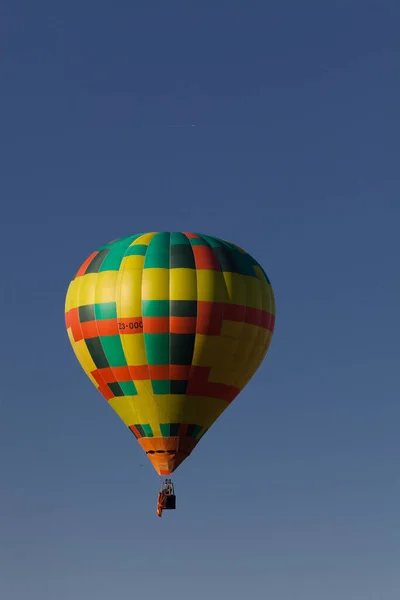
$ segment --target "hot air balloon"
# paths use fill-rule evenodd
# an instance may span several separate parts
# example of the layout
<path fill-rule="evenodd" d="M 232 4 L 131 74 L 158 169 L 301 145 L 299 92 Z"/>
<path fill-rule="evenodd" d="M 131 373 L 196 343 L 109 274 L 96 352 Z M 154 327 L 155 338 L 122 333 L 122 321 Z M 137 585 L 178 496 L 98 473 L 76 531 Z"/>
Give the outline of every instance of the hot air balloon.
<path fill-rule="evenodd" d="M 236 245 L 212 236 L 193 233 L 167 232 L 152 232 L 138 234 L 118 239 L 101 247 L 86 259 L 70 283 L 66 297 L 65 316 L 68 335 L 77 359 L 89 378 L 135 437 L 160 477 L 171 475 L 191 453 L 208 430 L 250 380 L 264 359 L 272 338 L 275 319 L 275 304 L 273 291 L 266 273 L 256 260 Z M 157 514 L 162 515 L 162 509 L 175 509 L 175 493 L 171 479 L 166 479 L 158 496 Z"/>

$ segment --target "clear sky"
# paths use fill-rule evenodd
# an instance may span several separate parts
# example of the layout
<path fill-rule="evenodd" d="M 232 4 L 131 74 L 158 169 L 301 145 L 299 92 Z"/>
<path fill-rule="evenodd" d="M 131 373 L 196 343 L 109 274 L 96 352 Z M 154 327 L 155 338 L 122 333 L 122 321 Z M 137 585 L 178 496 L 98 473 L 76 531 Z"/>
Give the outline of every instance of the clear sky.
<path fill-rule="evenodd" d="M 6 600 L 72 600 L 132 598 L 266 600 L 398 600 L 400 594 L 399 357 L 399 202 L 400 6 L 398 0 L 279 1 L 96 1 L 3 0 L 1 11 L 0 187 L 2 244 L 0 446 L 0 597 Z M 175 475 L 179 509 L 158 520 L 155 513 L 159 479 L 134 439 L 83 373 L 69 345 L 64 324 L 64 299 L 69 280 L 87 255 L 109 240 L 139 231 L 197 231 L 231 240 L 255 256 L 271 278 L 277 301 L 277 325 L 269 354 L 257 374 Z"/>

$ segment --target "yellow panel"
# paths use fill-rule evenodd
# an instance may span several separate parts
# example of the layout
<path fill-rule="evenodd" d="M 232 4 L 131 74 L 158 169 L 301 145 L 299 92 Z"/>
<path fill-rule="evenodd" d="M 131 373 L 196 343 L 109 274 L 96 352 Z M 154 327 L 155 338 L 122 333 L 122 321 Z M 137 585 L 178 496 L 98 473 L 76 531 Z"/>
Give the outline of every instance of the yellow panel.
<path fill-rule="evenodd" d="M 244 387 L 254 374 L 260 365 L 265 355 L 272 338 L 272 333 L 265 329 L 260 327 L 256 338 L 250 345 L 247 342 L 245 346 L 244 344 L 242 361 L 240 369 L 234 367 L 237 374 L 235 378 L 235 384 L 239 387 Z"/>
<path fill-rule="evenodd" d="M 245 275 L 247 276 L 242 276 L 244 282 L 246 286 L 246 306 L 254 308 L 261 309 L 262 307 L 261 292 L 261 288 L 260 283 L 258 279 L 254 277 Z"/>
<path fill-rule="evenodd" d="M 196 271 L 195 269 L 181 268 L 174 268 L 169 271 L 170 275 L 170 300 L 197 300 L 197 282 Z"/>
<path fill-rule="evenodd" d="M 147 398 L 146 401 L 152 401 L 153 395 L 152 387 L 151 382 L 150 380 L 137 380 L 139 381 L 135 381 L 135 386 L 138 393 L 138 396 L 143 399 L 143 398 Z M 146 363 L 141 363 L 144 364 Z"/>
<path fill-rule="evenodd" d="M 218 399 L 201 396 L 196 397 L 187 395 L 183 413 L 183 418 L 185 423 L 194 423 L 206 427 L 210 427 L 220 415 L 227 407 L 229 405 L 226 401 Z"/>
<path fill-rule="evenodd" d="M 197 299 L 200 301 L 228 302 L 229 298 L 226 287 L 223 273 L 218 271 L 206 270 L 197 270 Z"/>
<path fill-rule="evenodd" d="M 224 365 L 217 365 L 211 369 L 208 381 L 212 383 L 219 383 L 229 385 L 234 385 L 236 374 L 230 366 Z"/>
<path fill-rule="evenodd" d="M 264 275 L 260 267 L 254 265 L 254 269 L 260 282 L 262 301 L 262 309 L 275 315 L 275 305 L 274 296 L 271 284 L 269 284 Z"/>
<path fill-rule="evenodd" d="M 140 255 L 131 255 L 123 258 L 121 262 L 120 271 L 127 269 L 143 269 L 145 257 Z"/>
<path fill-rule="evenodd" d="M 120 276 L 118 280 L 116 301 L 117 303 L 117 314 L 119 318 L 136 317 L 142 315 L 142 292 L 142 275 L 143 271 L 139 269 L 120 270 Z"/>
<path fill-rule="evenodd" d="M 72 309 L 79 307 L 79 301 L 80 277 L 76 278 L 70 284 L 67 292 L 65 308 L 65 313 Z"/>
<path fill-rule="evenodd" d="M 135 396 L 138 416 L 141 420 L 137 423 L 148 423 L 151 425 L 154 435 L 161 435 L 160 423 L 180 422 L 178 417 L 181 413 L 181 409 L 185 396 L 181 395 L 157 395 L 153 394 L 152 385 L 150 380 L 135 381 L 135 385 L 139 396 Z"/>
<path fill-rule="evenodd" d="M 200 334 L 196 334 L 194 351 L 193 355 L 192 364 L 196 366 L 205 366 L 210 367 L 223 361 L 226 361 L 228 356 L 233 356 L 235 349 L 235 340 L 220 336 L 209 336 Z"/>
<path fill-rule="evenodd" d="M 117 293 L 116 291 L 117 285 L 118 271 L 106 271 L 98 273 L 97 278 L 95 297 L 95 303 L 115 302 Z"/>
<path fill-rule="evenodd" d="M 208 427 L 213 423 L 228 405 L 227 401 L 200 396 L 196 397 L 192 396 L 172 395 L 158 395 L 153 402 L 149 402 L 144 396 L 132 396 L 137 418 L 136 423 L 149 423 L 154 431 L 158 429 L 160 423 L 169 423 L 174 422 L 191 424 L 192 423 Z M 109 402 L 113 402 L 123 398 L 115 398 Z"/>
<path fill-rule="evenodd" d="M 121 332 L 120 337 L 124 352 L 127 363 L 130 366 L 136 366 L 143 365 L 147 364 L 147 360 L 144 341 L 143 334 L 129 334 L 125 335 Z"/>
<path fill-rule="evenodd" d="M 258 265 L 254 265 L 253 268 L 253 269 L 256 274 L 259 281 L 264 282 L 265 282 L 266 285 L 269 285 L 262 270 Z"/>
<path fill-rule="evenodd" d="M 202 396 L 162 395 L 156 396 L 152 403 L 146 396 L 139 395 L 135 396 L 114 397 L 109 403 L 128 427 L 136 423 L 143 424 L 150 424 L 154 434 L 160 435 L 160 423 L 182 422 L 190 424 L 194 423 L 202 426 L 209 427 L 225 409 L 228 405 L 227 401 Z"/>
<path fill-rule="evenodd" d="M 239 374 L 235 377 L 235 381 L 234 385 L 243 389 L 247 384 L 256 372 L 262 361 L 263 356 L 258 355 L 256 358 L 252 354 L 251 359 L 252 360 L 247 363 L 246 368 L 243 373 Z"/>
<path fill-rule="evenodd" d="M 237 339 L 240 343 L 245 341 L 249 339 L 254 339 L 258 336 L 259 326 L 241 322 L 232 321 L 224 320 L 222 323 L 221 336 L 225 336 Z"/>
<path fill-rule="evenodd" d="M 254 363 L 254 356 L 257 355 L 260 344 L 260 340 L 265 338 L 264 329 L 258 326 L 244 323 L 229 321 L 223 321 L 221 335 L 228 336 L 237 340 L 234 350 L 233 356 L 227 356 L 226 361 L 222 368 L 217 365 L 212 370 L 210 374 L 210 380 L 222 383 L 228 383 L 240 388 L 244 387 L 243 381 L 246 379 L 249 368 L 253 368 L 248 364 L 251 359 Z M 231 372 L 232 376 L 229 380 L 228 374 Z"/>
<path fill-rule="evenodd" d="M 145 300 L 169 300 L 169 269 L 163 268 L 149 268 L 143 270 L 142 287 L 142 298 Z"/>
<path fill-rule="evenodd" d="M 229 272 L 224 272 L 223 275 L 225 282 L 226 287 L 229 300 L 228 301 L 233 304 L 242 305 L 246 305 L 246 282 L 243 275 L 235 273 Z"/>
<path fill-rule="evenodd" d="M 127 426 L 139 423 L 139 421 L 135 405 L 136 396 L 122 396 L 113 398 L 108 401 L 109 404 Z"/>
<path fill-rule="evenodd" d="M 137 423 L 152 423 L 153 425 L 163 423 L 179 422 L 182 412 L 182 407 L 185 402 L 185 396 L 168 394 L 158 395 L 154 395 L 151 391 L 151 381 L 142 381 L 134 383 L 140 395 L 135 396 L 135 407 L 137 411 L 138 419 L 143 418 Z M 142 393 L 143 388 L 147 388 L 146 392 Z"/>
<path fill-rule="evenodd" d="M 74 341 L 71 330 L 72 329 L 68 328 L 67 333 L 73 349 L 78 360 L 81 366 L 87 375 L 94 385 L 98 388 L 98 384 L 91 374 L 91 372 L 96 370 L 96 367 L 87 348 L 85 341 L 81 340 L 77 342 Z"/>
<path fill-rule="evenodd" d="M 93 274 L 89 274 L 79 277 L 80 282 L 79 295 L 79 306 L 89 304 L 93 304 L 95 301 L 95 291 L 98 274 L 94 272 Z"/>
<path fill-rule="evenodd" d="M 137 245 L 148 245 L 153 238 L 156 234 L 158 232 L 151 232 L 149 233 L 143 234 L 143 235 L 136 239 L 132 242 L 131 246 Z"/>

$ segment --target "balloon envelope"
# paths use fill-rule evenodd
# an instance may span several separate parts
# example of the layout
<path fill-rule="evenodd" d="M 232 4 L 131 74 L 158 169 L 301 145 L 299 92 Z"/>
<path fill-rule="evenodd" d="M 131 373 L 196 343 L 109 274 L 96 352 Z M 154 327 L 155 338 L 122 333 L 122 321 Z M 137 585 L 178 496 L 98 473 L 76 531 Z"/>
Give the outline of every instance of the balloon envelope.
<path fill-rule="evenodd" d="M 274 327 L 275 307 L 273 291 L 267 276 L 257 261 L 237 246 L 215 237 L 191 233 L 170 232 L 152 232 L 129 236 L 104 245 L 86 259 L 69 285 L 65 307 L 67 332 L 77 358 L 87 375 L 133 434 L 160 475 L 171 474 L 189 455 L 205 433 L 244 387 L 259 367 L 269 347 Z"/>

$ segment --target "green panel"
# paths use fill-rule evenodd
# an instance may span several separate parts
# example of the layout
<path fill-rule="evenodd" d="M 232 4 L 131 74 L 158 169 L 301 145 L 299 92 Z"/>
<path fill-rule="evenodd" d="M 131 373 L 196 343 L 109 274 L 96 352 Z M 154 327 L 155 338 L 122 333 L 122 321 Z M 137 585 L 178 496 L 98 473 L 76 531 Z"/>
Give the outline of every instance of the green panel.
<path fill-rule="evenodd" d="M 103 262 L 109 253 L 110 252 L 108 249 L 104 249 L 99 251 L 97 255 L 93 258 L 88 266 L 85 271 L 85 274 L 94 273 L 98 273 L 100 269 Z"/>
<path fill-rule="evenodd" d="M 170 244 L 171 246 L 184 244 L 190 246 L 190 242 L 189 240 L 183 233 L 179 232 L 171 232 L 170 237 Z"/>
<path fill-rule="evenodd" d="M 98 251 L 103 250 L 109 250 L 118 245 L 124 238 L 118 238 L 111 242 L 105 244 L 98 249 Z"/>
<path fill-rule="evenodd" d="M 119 335 L 112 336 L 101 336 L 100 339 L 104 352 L 111 367 L 127 366 L 127 364 Z"/>
<path fill-rule="evenodd" d="M 202 426 L 197 425 L 191 436 L 194 439 L 198 438 L 197 437 L 200 433 L 202 429 Z"/>
<path fill-rule="evenodd" d="M 124 396 L 124 393 L 121 387 L 118 382 L 110 382 L 112 383 L 108 383 L 108 387 L 115 397 L 119 397 Z"/>
<path fill-rule="evenodd" d="M 144 263 L 144 268 L 169 268 L 170 260 L 170 233 L 164 232 L 160 232 L 153 237 L 149 244 Z"/>
<path fill-rule="evenodd" d="M 128 247 L 126 251 L 125 256 L 137 255 L 144 256 L 145 256 L 148 248 L 148 246 L 143 244 L 136 244 L 136 245 Z"/>
<path fill-rule="evenodd" d="M 98 320 L 112 319 L 117 318 L 116 302 L 107 302 L 105 303 L 98 303 L 94 305 L 95 317 Z"/>
<path fill-rule="evenodd" d="M 137 236 L 130 236 L 122 239 L 119 243 L 112 247 L 109 253 L 104 260 L 101 265 L 99 272 L 110 270 L 119 270 L 121 263 L 126 251 L 132 242 Z"/>
<path fill-rule="evenodd" d="M 224 243 L 224 245 L 232 255 L 236 264 L 237 264 L 239 272 L 243 275 L 247 275 L 257 277 L 253 267 L 254 261 L 248 253 L 244 254 L 228 243 Z"/>
<path fill-rule="evenodd" d="M 88 305 L 83 305 L 78 307 L 79 320 L 81 324 L 82 323 L 87 322 L 95 320 L 95 311 L 93 303 Z"/>
<path fill-rule="evenodd" d="M 162 395 L 163 394 L 169 394 L 170 392 L 170 380 L 152 380 L 152 385 L 153 393 Z"/>
<path fill-rule="evenodd" d="M 180 334 L 170 333 L 170 363 L 176 365 L 191 365 L 192 363 L 194 350 L 195 338 L 195 334 Z"/>
<path fill-rule="evenodd" d="M 153 434 L 151 427 L 149 424 L 142 424 L 142 427 L 144 431 L 146 437 L 154 437 Z"/>
<path fill-rule="evenodd" d="M 170 305 L 169 300 L 142 300 L 142 313 L 144 317 L 162 317 L 169 316 L 170 312 Z"/>
<path fill-rule="evenodd" d="M 119 238 L 109 243 L 105 244 L 101 247 L 100 246 L 99 250 L 106 249 L 111 249 L 115 248 L 126 240 L 130 240 L 131 244 L 134 240 L 143 235 L 143 233 L 138 233 L 140 234 L 135 234 L 131 236 L 127 236 L 122 238 Z"/>
<path fill-rule="evenodd" d="M 164 424 L 160 424 L 160 428 L 162 437 L 169 437 L 170 435 L 170 424 L 168 423 L 166 424 L 162 423 Z"/>
<path fill-rule="evenodd" d="M 95 338 L 85 339 L 85 343 L 91 357 L 95 365 L 99 369 L 103 368 L 107 368 L 110 366 L 106 356 L 103 349 L 100 338 Z"/>
<path fill-rule="evenodd" d="M 201 235 L 201 236 L 211 247 L 216 248 L 223 246 L 223 241 L 218 238 L 211 236 L 205 235 Z"/>
<path fill-rule="evenodd" d="M 144 338 L 146 353 L 148 364 L 153 365 L 165 365 L 169 364 L 169 333 L 158 334 L 154 334 L 144 333 Z"/>
<path fill-rule="evenodd" d="M 137 395 L 137 390 L 133 381 L 127 381 L 125 382 L 119 382 L 119 385 L 123 391 L 125 396 L 130 396 Z"/>
<path fill-rule="evenodd" d="M 206 241 L 204 239 L 200 238 L 189 238 L 189 243 L 190 241 L 191 246 L 206 246 L 208 245 Z"/>

